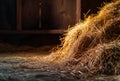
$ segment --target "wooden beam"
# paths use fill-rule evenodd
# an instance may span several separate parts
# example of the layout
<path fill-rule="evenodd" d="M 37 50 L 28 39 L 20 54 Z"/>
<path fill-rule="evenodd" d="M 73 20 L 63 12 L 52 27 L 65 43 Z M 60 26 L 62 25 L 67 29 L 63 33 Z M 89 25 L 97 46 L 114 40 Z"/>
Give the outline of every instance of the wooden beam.
<path fill-rule="evenodd" d="M 67 32 L 67 30 L 35 30 L 33 31 L 34 30 L 29 31 L 31 30 L 27 31 L 28 30 L 20 31 L 14 31 L 4 30 L 0 30 L 0 34 L 63 34 Z"/>
<path fill-rule="evenodd" d="M 20 31 L 22 30 L 22 0 L 17 0 L 17 30 Z"/>
<path fill-rule="evenodd" d="M 80 21 L 81 17 L 81 0 L 76 0 L 76 23 L 78 23 Z"/>

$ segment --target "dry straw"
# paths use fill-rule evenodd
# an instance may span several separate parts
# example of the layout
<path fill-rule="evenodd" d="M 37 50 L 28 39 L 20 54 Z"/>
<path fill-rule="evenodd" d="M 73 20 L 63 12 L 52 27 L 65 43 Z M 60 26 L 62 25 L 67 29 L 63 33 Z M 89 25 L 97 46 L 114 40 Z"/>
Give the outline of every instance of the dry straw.
<path fill-rule="evenodd" d="M 65 36 L 62 40 L 62 42 L 59 48 L 51 55 L 47 57 L 46 58 L 50 61 L 55 64 L 64 65 L 74 71 L 84 73 L 90 73 L 94 74 L 98 73 L 107 74 L 120 74 L 120 0 L 116 0 L 112 2 L 107 4 L 102 8 L 101 9 L 98 14 L 93 16 L 93 15 L 88 17 L 84 22 L 80 23 L 73 27 L 69 29 L 68 33 Z"/>

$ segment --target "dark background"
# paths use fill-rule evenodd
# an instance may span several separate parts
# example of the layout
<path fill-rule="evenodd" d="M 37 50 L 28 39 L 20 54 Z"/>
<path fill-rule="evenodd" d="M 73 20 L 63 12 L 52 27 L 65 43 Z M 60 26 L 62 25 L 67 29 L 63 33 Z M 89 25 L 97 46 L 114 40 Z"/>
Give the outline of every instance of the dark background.
<path fill-rule="evenodd" d="M 17 30 L 17 21 L 20 19 L 17 19 L 17 11 L 19 11 L 19 8 L 17 8 L 17 1 L 19 0 L 0 0 L 0 43 L 10 43 L 20 45 L 26 44 L 35 45 L 45 45 L 58 44 L 60 43 L 59 38 L 62 37 L 62 33 L 57 32 L 57 30 L 65 30 L 69 27 L 67 26 L 73 26 L 77 23 L 76 20 L 77 17 L 76 12 L 76 1 L 78 0 L 21 0 L 22 3 L 21 4 L 22 8 L 21 11 L 20 15 L 21 13 L 22 30 L 20 31 Z M 80 7 L 80 19 L 83 19 L 84 21 L 84 14 L 86 14 L 86 17 L 91 14 L 96 14 L 99 9 L 97 8 L 103 6 L 103 2 L 109 2 L 112 0 L 81 0 Z M 43 30 L 56 30 L 56 32 L 49 33 L 48 32 Z M 37 31 L 43 31 L 47 33 L 34 33 Z M 22 31 L 33 31 L 29 33 L 22 33 Z"/>
<path fill-rule="evenodd" d="M 16 0 L 0 0 L 0 29 L 15 29 L 16 25 Z"/>

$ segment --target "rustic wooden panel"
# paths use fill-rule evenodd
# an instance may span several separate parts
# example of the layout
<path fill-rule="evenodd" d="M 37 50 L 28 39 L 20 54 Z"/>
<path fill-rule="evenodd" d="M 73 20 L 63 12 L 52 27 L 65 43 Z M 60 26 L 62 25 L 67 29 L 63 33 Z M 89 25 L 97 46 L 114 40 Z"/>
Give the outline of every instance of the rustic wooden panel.
<path fill-rule="evenodd" d="M 79 22 L 81 18 L 81 0 L 76 0 L 76 23 L 80 23 Z"/>
<path fill-rule="evenodd" d="M 8 30 L 15 29 L 16 25 L 16 0 L 0 0 L 0 29 L 3 30 Z"/>
<path fill-rule="evenodd" d="M 78 20 L 80 16 L 79 8 L 77 8 L 80 4 L 81 3 L 77 4 L 76 0 L 51 0 L 52 1 L 46 0 L 22 0 L 22 23 L 23 29 L 40 29 L 38 28 L 43 29 L 67 29 L 69 25 L 71 26 L 75 24 Z M 41 10 L 40 8 L 41 6 Z M 77 0 L 78 1 L 80 0 Z"/>
<path fill-rule="evenodd" d="M 39 0 L 22 0 L 22 23 L 23 29 L 28 29 L 26 30 L 33 29 L 38 29 L 39 27 Z"/>
<path fill-rule="evenodd" d="M 62 0 L 64 1 L 64 5 L 63 10 L 61 14 L 63 17 L 63 25 L 62 23 L 61 28 L 66 28 L 70 25 L 71 26 L 75 24 L 76 22 L 76 0 Z"/>
<path fill-rule="evenodd" d="M 22 30 L 22 0 L 17 0 L 17 30 L 20 31 Z"/>
<path fill-rule="evenodd" d="M 75 24 L 76 14 L 76 5 L 75 7 L 76 3 L 76 0 L 50 0 L 52 1 L 46 0 L 42 0 L 42 25 L 43 29 L 68 29 L 66 28 L 70 25 L 74 25 Z"/>
<path fill-rule="evenodd" d="M 52 7 L 53 5 L 52 4 L 53 0 L 48 1 L 50 0 L 42 0 L 41 7 L 42 11 L 41 9 L 42 21 L 42 28 L 40 29 L 50 29 L 54 28 L 53 25 L 54 24 L 52 18 L 53 20 L 53 13 L 52 15 L 53 9 L 52 11 L 53 8 Z"/>

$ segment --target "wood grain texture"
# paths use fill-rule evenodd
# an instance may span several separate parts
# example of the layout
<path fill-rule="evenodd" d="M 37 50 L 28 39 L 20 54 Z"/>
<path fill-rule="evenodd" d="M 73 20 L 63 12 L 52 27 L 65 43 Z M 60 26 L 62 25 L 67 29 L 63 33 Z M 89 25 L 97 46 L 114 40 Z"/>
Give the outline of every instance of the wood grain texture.
<path fill-rule="evenodd" d="M 22 0 L 17 0 L 17 30 L 20 31 L 22 30 Z"/>

